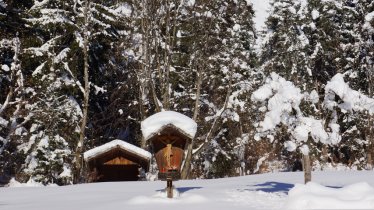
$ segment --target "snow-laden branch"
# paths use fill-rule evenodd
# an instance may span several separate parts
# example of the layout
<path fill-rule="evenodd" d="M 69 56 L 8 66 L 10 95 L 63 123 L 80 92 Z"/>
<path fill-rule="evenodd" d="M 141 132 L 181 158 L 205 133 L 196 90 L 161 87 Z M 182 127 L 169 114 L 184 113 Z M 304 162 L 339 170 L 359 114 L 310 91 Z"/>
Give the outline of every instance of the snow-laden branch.
<path fill-rule="evenodd" d="M 296 110 L 297 116 L 301 116 L 301 112 L 299 106 L 304 96 L 301 92 L 301 90 L 295 86 L 291 81 L 287 81 L 276 73 L 271 73 L 270 77 L 266 79 L 265 84 L 262 86 L 252 94 L 251 99 L 253 101 L 263 102 L 267 101 L 267 112 L 264 119 L 260 124 L 260 132 L 264 132 L 275 129 L 277 125 L 281 123 L 285 124 L 289 124 L 291 119 L 291 113 Z"/>
<path fill-rule="evenodd" d="M 294 151 L 298 146 L 304 154 L 310 152 L 306 144 L 310 136 L 315 143 L 320 142 L 324 144 L 336 144 L 341 141 L 340 126 L 333 120 L 328 122 L 318 119 L 314 116 L 305 116 L 300 109 L 300 104 L 303 100 L 308 102 L 317 103 L 319 97 L 316 91 L 309 93 L 302 93 L 300 89 L 291 82 L 287 81 L 276 73 L 271 73 L 270 77 L 266 79 L 265 84 L 252 94 L 251 99 L 258 102 L 267 103 L 266 111 L 264 120 L 259 123 L 258 132 L 254 139 L 260 139 L 261 136 L 265 136 L 275 130 L 278 125 L 286 125 L 291 136 L 291 140 L 285 143 L 285 147 L 290 151 Z M 325 87 L 325 92 L 323 104 L 325 108 L 332 110 L 336 107 L 346 111 L 367 111 L 372 114 L 374 111 L 374 99 L 367 96 L 357 91 L 351 89 L 347 83 L 345 83 L 342 74 L 337 74 L 329 81 Z M 343 103 L 338 104 L 335 100 L 336 95 L 340 97 Z M 330 129 L 329 133 L 325 129 L 326 123 Z"/>
<path fill-rule="evenodd" d="M 344 79 L 342 74 L 337 74 L 328 82 L 325 88 L 325 95 L 324 104 L 327 108 L 331 110 L 335 108 L 336 106 L 344 110 L 352 112 L 353 111 L 367 111 L 371 114 L 374 114 L 374 99 L 367 96 L 355 90 L 351 89 L 347 83 L 345 83 Z M 339 104 L 334 100 L 336 95 L 344 102 Z"/>

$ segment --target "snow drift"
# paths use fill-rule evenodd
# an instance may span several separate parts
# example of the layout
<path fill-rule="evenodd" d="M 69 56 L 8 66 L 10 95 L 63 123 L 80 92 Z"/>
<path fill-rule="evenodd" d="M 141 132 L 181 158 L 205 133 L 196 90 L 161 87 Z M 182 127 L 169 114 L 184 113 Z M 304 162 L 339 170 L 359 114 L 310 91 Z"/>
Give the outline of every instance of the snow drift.
<path fill-rule="evenodd" d="M 296 184 L 294 188 L 289 191 L 289 196 L 285 206 L 286 209 L 299 209 L 297 210 L 306 209 L 374 209 L 374 188 L 367 183 L 363 182 L 349 185 L 342 188 L 331 187 L 327 187 L 320 185 L 316 183 L 310 182 L 305 185 L 301 184 Z"/>

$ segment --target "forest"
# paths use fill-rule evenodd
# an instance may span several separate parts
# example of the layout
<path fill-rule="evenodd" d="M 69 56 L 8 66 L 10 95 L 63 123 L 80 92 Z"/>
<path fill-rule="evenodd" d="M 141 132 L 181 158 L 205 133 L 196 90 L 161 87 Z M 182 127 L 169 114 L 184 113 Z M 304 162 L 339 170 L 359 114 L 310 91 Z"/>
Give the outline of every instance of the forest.
<path fill-rule="evenodd" d="M 268 16 L 263 29 L 257 29 L 254 20 L 256 13 L 250 0 L 0 0 L 0 184 L 5 184 L 14 176 L 19 183 L 31 180 L 45 184 L 67 185 L 86 181 L 82 152 L 116 139 L 120 139 L 143 148 L 148 146 L 142 139 L 140 123 L 150 115 L 165 110 L 177 111 L 194 119 L 198 126 L 196 137 L 188 147 L 186 155 L 191 162 L 184 164 L 185 178 L 214 178 L 238 176 L 276 171 L 291 171 L 302 170 L 302 159 L 307 157 L 313 170 L 366 170 L 374 168 L 374 0 L 271 0 Z M 155 168 L 149 173 L 157 173 Z"/>

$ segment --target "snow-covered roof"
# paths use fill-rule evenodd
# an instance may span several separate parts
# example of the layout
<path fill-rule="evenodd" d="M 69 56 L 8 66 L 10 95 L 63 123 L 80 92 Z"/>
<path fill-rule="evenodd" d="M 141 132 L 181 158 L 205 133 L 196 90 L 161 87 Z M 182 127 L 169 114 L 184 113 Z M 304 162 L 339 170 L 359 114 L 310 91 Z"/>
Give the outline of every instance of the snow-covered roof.
<path fill-rule="evenodd" d="M 136 155 L 148 160 L 151 158 L 151 153 L 138 147 L 121 140 L 114 140 L 112 141 L 100 146 L 87 151 L 84 154 L 84 158 L 86 161 L 92 158 L 105 153 L 109 151 L 114 148 L 120 148 L 128 152 Z"/>
<path fill-rule="evenodd" d="M 141 122 L 141 129 L 144 137 L 146 141 L 147 140 L 151 138 L 153 136 L 158 133 L 166 126 L 170 125 L 174 126 L 179 129 L 190 138 L 194 138 L 195 135 L 197 130 L 197 125 L 195 121 L 188 117 L 180 113 L 173 111 L 164 111 L 155 114 L 149 117 Z"/>

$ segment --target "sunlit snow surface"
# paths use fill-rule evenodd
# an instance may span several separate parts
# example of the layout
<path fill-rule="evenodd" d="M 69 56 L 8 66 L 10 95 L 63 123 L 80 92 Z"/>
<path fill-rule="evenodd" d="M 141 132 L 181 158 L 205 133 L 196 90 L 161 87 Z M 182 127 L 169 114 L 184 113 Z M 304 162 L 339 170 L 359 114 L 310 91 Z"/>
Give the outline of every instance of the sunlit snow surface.
<path fill-rule="evenodd" d="M 15 210 L 48 210 L 85 209 L 89 210 L 130 209 L 161 209 L 166 210 L 177 209 L 210 210 L 208 209 L 221 210 L 234 209 L 238 210 L 267 209 L 284 209 L 285 205 L 295 208 L 292 203 L 298 195 L 306 202 L 314 203 L 314 198 L 322 198 L 317 207 L 322 208 L 330 208 L 337 205 L 342 209 L 346 207 L 352 207 L 353 203 L 358 204 L 354 208 L 368 207 L 362 205 L 358 200 L 363 199 L 365 205 L 374 205 L 374 199 L 372 195 L 374 186 L 373 171 L 338 171 L 336 172 L 313 172 L 313 179 L 315 183 L 308 185 L 295 185 L 303 182 L 303 173 L 299 172 L 291 173 L 273 173 L 232 178 L 209 180 L 198 180 L 178 181 L 174 183 L 180 194 L 177 198 L 167 199 L 163 190 L 167 183 L 161 181 L 149 182 L 128 182 L 106 183 L 84 184 L 72 186 L 58 187 L 0 188 L 0 209 Z M 305 203 L 299 203 L 301 210 Z M 347 185 L 352 185 L 345 188 L 340 188 Z M 369 193 L 365 197 L 362 193 Z M 310 204 L 307 208 L 314 208 Z M 291 197 L 287 198 L 290 191 Z"/>

